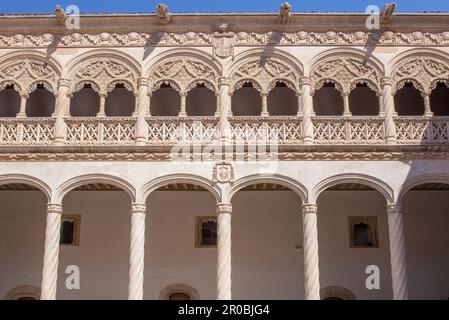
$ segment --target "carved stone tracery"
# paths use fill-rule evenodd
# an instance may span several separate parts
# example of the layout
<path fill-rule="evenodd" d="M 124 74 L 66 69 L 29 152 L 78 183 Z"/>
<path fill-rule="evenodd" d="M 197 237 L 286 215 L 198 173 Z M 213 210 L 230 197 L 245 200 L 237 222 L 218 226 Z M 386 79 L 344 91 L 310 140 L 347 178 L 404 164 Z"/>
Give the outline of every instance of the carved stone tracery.
<path fill-rule="evenodd" d="M 49 91 L 53 93 L 57 93 L 57 82 L 59 77 L 57 72 L 50 64 L 36 60 L 30 59 L 17 59 L 0 68 L 0 89 L 4 89 L 6 86 L 13 85 L 18 86 L 17 90 L 24 95 L 28 95 L 36 89 L 37 85 L 42 85 Z"/>
<path fill-rule="evenodd" d="M 343 94 L 349 94 L 356 85 L 362 83 L 366 85 L 376 92 L 380 92 L 380 76 L 377 70 L 373 67 L 356 58 L 348 57 L 339 57 L 330 58 L 324 61 L 320 61 L 319 65 L 313 70 L 312 75 L 315 85 L 314 90 L 319 90 L 325 83 L 334 82 L 338 90 Z"/>
<path fill-rule="evenodd" d="M 424 94 L 429 94 L 438 81 L 446 82 L 449 77 L 449 65 L 441 60 L 433 57 L 413 57 L 404 60 L 393 72 L 393 80 L 395 84 L 394 91 L 400 90 L 407 82 L 412 82 L 418 90 L 419 90 Z"/>
<path fill-rule="evenodd" d="M 117 83 L 123 84 L 126 89 L 136 94 L 137 90 L 137 82 L 139 77 L 136 71 L 130 66 L 116 58 L 93 58 L 79 65 L 70 80 L 71 82 L 71 87 L 70 92 L 73 93 L 82 89 L 84 84 L 88 83 L 92 85 L 93 88 L 101 94 L 105 94 L 108 92 L 112 91 Z"/>
<path fill-rule="evenodd" d="M 231 90 L 234 91 L 242 87 L 246 82 L 251 82 L 257 90 L 263 93 L 269 92 L 276 84 L 276 82 L 282 82 L 288 87 L 298 93 L 297 84 L 300 75 L 295 72 L 295 68 L 287 64 L 287 63 L 276 58 L 271 58 L 263 56 L 241 63 L 231 75 Z"/>
<path fill-rule="evenodd" d="M 152 91 L 156 90 L 163 84 L 169 84 L 177 90 L 183 93 L 187 92 L 195 88 L 198 84 L 202 84 L 214 92 L 217 92 L 218 75 L 212 67 L 197 59 L 177 57 L 172 59 L 167 60 L 156 66 L 154 70 L 150 73 L 149 81 L 152 85 Z"/>

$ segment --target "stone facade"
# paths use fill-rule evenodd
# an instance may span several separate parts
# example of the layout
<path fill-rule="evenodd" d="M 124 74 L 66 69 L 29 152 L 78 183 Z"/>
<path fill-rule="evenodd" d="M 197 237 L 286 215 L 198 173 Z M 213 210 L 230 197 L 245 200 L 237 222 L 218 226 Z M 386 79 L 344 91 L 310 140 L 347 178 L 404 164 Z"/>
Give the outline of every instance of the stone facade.
<path fill-rule="evenodd" d="M 33 285 L 43 299 L 55 299 L 61 291 L 63 298 L 96 298 L 102 284 L 73 296 L 64 292 L 60 260 L 59 235 L 62 213 L 77 208 L 74 190 L 94 185 L 112 186 L 128 193 L 130 216 L 111 218 L 113 231 L 128 231 L 129 255 L 110 270 L 123 269 L 129 259 L 129 280 L 121 277 L 118 283 L 128 285 L 128 299 L 165 299 L 178 288 L 191 288 L 178 273 L 158 273 L 159 268 L 173 268 L 174 261 L 157 245 L 152 263 L 152 240 L 167 240 L 146 222 L 169 223 L 166 217 L 152 217 L 152 208 L 162 212 L 160 201 L 167 204 L 166 210 L 183 211 L 183 207 L 166 201 L 179 191 L 160 191 L 170 185 L 193 185 L 209 194 L 202 216 L 218 215 L 218 247 L 200 255 L 198 270 L 183 269 L 192 283 L 198 282 L 189 295 L 193 298 L 296 298 L 319 299 L 332 293 L 367 299 L 448 298 L 448 277 L 435 269 L 447 268 L 448 254 L 433 239 L 431 248 L 415 250 L 410 258 L 406 253 L 408 243 L 413 247 L 416 227 L 425 214 L 407 224 L 407 214 L 417 215 L 421 203 L 410 205 L 407 195 L 423 185 L 443 206 L 433 209 L 434 227 L 449 228 L 444 213 L 444 194 L 449 181 L 449 107 L 447 103 L 449 80 L 449 14 L 395 15 L 394 21 L 378 30 L 365 30 L 365 14 L 292 14 L 278 22 L 277 15 L 163 15 L 117 15 L 81 15 L 80 30 L 66 30 L 54 15 L 0 17 L 0 110 L 0 137 L 0 196 L 7 205 L 0 210 L 1 228 L 10 231 L 8 221 L 21 222 L 2 211 L 34 210 L 15 206 L 7 192 L 19 193 L 24 184 L 45 194 L 46 226 L 38 237 L 42 250 L 41 278 L 15 275 L 10 263 L 3 268 L 5 297 L 11 298 L 19 293 L 5 295 L 15 287 Z M 264 200 L 245 199 L 240 193 L 254 185 L 261 185 L 256 194 L 268 192 L 273 184 L 289 190 L 289 203 L 281 206 L 287 217 L 279 223 L 296 226 L 303 257 L 282 256 L 280 264 L 296 259 L 301 269 L 289 265 L 284 292 L 274 284 L 247 292 L 238 284 L 234 295 L 233 273 L 240 281 L 258 266 L 241 258 L 240 242 L 231 242 L 235 229 L 240 241 L 245 233 L 259 234 L 241 226 L 252 224 L 247 217 L 237 218 L 235 211 L 243 214 Z M 363 265 L 338 263 L 336 272 L 323 264 L 322 251 L 332 255 L 328 239 L 333 227 L 319 221 L 331 211 L 332 196 L 322 196 L 341 185 L 350 203 L 361 185 L 371 190 L 366 202 L 375 201 L 382 227 L 380 246 L 374 258 L 367 253 L 362 259 L 367 265 L 378 263 L 382 268 L 382 291 L 371 295 L 341 272 L 345 267 L 360 275 Z M 419 288 L 416 263 L 429 249 L 434 253 L 428 267 L 445 286 L 428 284 L 437 294 L 409 292 L 409 283 Z M 73 254 L 90 267 L 90 282 L 105 262 L 91 263 L 82 253 Z M 331 219 L 348 218 L 343 204 Z M 354 261 L 358 254 L 345 248 L 340 251 Z M 148 289 L 145 277 L 161 287 Z M 297 294 L 291 283 L 304 287 L 304 293 Z M 407 274 L 407 259 L 413 260 L 412 274 Z M 187 231 L 178 226 L 172 231 L 181 236 Z M 11 260 L 18 259 L 8 248 L 3 249 Z M 194 218 L 193 209 L 204 205 L 194 205 L 185 211 Z M 108 293 L 107 298 L 125 298 L 120 294 Z M 277 224 L 265 211 L 267 223 Z M 15 243 L 9 234 L 1 241 Z M 40 198 L 29 198 L 39 208 Z M 359 202 L 362 212 L 371 210 Z M 216 280 L 215 289 L 205 284 Z M 254 273 L 269 277 L 262 269 Z M 272 253 L 280 248 L 268 245 Z M 277 269 L 274 263 L 263 268 Z M 297 217 L 288 216 L 296 208 Z"/>

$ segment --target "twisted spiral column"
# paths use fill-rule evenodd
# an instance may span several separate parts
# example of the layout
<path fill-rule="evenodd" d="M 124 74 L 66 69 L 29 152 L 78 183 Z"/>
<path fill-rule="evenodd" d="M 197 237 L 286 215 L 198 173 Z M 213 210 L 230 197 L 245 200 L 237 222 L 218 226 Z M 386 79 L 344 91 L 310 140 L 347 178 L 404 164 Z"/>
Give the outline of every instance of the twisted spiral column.
<path fill-rule="evenodd" d="M 48 204 L 47 209 L 46 228 L 45 237 L 44 254 L 41 291 L 41 300 L 56 300 L 57 281 L 58 271 L 59 256 L 60 234 L 61 222 L 62 206 L 58 204 Z"/>
<path fill-rule="evenodd" d="M 396 300 L 407 300 L 408 296 L 407 273 L 406 268 L 405 247 L 403 227 L 403 222 L 401 210 L 401 206 L 398 204 L 387 204 L 388 222 L 389 234 L 390 252 L 391 274 L 392 278 L 393 298 Z"/>
<path fill-rule="evenodd" d="M 308 145 L 313 144 L 314 136 L 313 124 L 311 118 L 314 114 L 313 107 L 313 99 L 311 91 L 312 83 L 312 79 L 307 77 L 300 78 L 301 96 L 301 102 L 300 104 L 302 108 L 303 118 L 303 126 L 302 130 L 303 138 L 303 143 Z"/>
<path fill-rule="evenodd" d="M 68 95 L 69 89 L 69 80 L 62 78 L 58 80 L 58 91 L 56 99 L 55 110 L 52 116 L 56 118 L 54 129 L 54 145 L 63 145 L 65 142 L 67 134 L 67 127 L 63 117 L 69 115 L 70 99 Z"/>
<path fill-rule="evenodd" d="M 388 77 L 384 77 L 381 79 L 382 93 L 382 108 L 385 114 L 385 136 L 387 144 L 396 144 L 396 129 L 394 121 L 395 110 L 394 99 L 392 91 L 392 79 Z"/>
<path fill-rule="evenodd" d="M 131 232 L 130 255 L 129 284 L 129 294 L 128 296 L 129 300 L 142 300 L 143 298 L 144 265 L 144 260 L 145 228 L 146 205 L 144 204 L 133 203 L 131 210 Z"/>
<path fill-rule="evenodd" d="M 217 300 L 231 300 L 232 296 L 231 285 L 232 284 L 231 277 L 231 223 L 232 205 L 230 204 L 221 203 L 217 205 L 217 277 Z"/>
<path fill-rule="evenodd" d="M 319 267 L 318 241 L 317 218 L 317 208 L 316 204 L 303 204 L 302 214 L 303 220 L 303 233 L 304 267 L 304 275 L 305 279 L 304 283 L 305 291 L 305 300 L 320 300 Z"/>
<path fill-rule="evenodd" d="M 231 130 L 231 126 L 229 122 L 228 117 L 231 113 L 231 102 L 230 87 L 230 83 L 229 79 L 225 77 L 220 77 L 219 80 L 218 110 L 217 111 L 220 117 L 219 125 L 220 131 L 220 135 L 222 143 L 226 145 L 231 143 L 232 137 Z"/>

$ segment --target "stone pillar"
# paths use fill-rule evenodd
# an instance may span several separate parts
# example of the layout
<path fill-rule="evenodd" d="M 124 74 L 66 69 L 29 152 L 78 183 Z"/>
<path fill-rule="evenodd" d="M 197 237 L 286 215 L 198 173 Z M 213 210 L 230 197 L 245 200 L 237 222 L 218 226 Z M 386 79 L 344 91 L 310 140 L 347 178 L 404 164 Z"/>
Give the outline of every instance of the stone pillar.
<path fill-rule="evenodd" d="M 98 114 L 97 112 L 97 117 L 104 117 L 106 116 L 105 111 L 105 101 L 107 94 L 103 93 L 101 93 L 99 94 L 100 98 L 100 106 Z"/>
<path fill-rule="evenodd" d="M 220 77 L 218 81 L 219 89 L 218 103 L 221 117 L 222 116 L 226 116 L 224 117 L 231 116 L 232 114 L 231 107 L 231 103 L 230 84 L 230 80 L 226 77 Z"/>
<path fill-rule="evenodd" d="M 231 126 L 227 116 L 232 116 L 231 104 L 230 83 L 229 79 L 225 77 L 220 77 L 218 81 L 219 89 L 218 101 L 218 105 L 220 120 L 219 125 L 220 131 L 220 135 L 222 144 L 230 144 L 232 138 L 231 135 Z"/>
<path fill-rule="evenodd" d="M 393 294 L 394 300 L 408 300 L 407 276 L 406 265 L 405 248 L 402 213 L 400 204 L 387 204 L 388 222 L 389 233 L 390 253 L 391 271 Z"/>
<path fill-rule="evenodd" d="M 70 83 L 68 79 L 62 78 L 58 80 L 58 91 L 56 96 L 55 109 L 55 110 L 52 116 L 54 117 L 58 117 L 60 115 L 64 116 L 69 115 L 70 102 L 69 93 L 69 87 Z"/>
<path fill-rule="evenodd" d="M 146 78 L 140 78 L 138 84 L 138 95 L 136 101 L 136 107 L 133 116 L 137 118 L 135 129 L 135 137 L 134 137 L 136 145 L 141 146 L 145 145 L 148 140 L 148 125 L 146 121 L 145 117 L 150 116 L 150 97 L 148 90 L 148 83 Z"/>
<path fill-rule="evenodd" d="M 186 102 L 187 92 L 180 92 L 181 103 L 180 110 L 179 114 L 177 115 L 180 117 L 185 117 L 187 116 L 186 109 Z"/>
<path fill-rule="evenodd" d="M 302 97 L 302 96 L 300 92 L 299 91 L 296 95 L 298 100 L 298 108 L 297 115 L 298 117 L 302 117 L 303 115 Z"/>
<path fill-rule="evenodd" d="M 377 92 L 377 94 L 376 94 L 378 98 L 379 110 L 379 116 L 385 117 L 385 113 L 383 101 L 383 96 L 382 92 Z"/>
<path fill-rule="evenodd" d="M 392 91 L 392 79 L 388 77 L 381 77 L 382 97 L 382 101 L 383 109 L 385 113 L 385 119 L 384 123 L 385 129 L 385 137 L 387 144 L 396 144 L 396 129 L 393 117 L 396 115 L 394 101 L 394 97 Z"/>
<path fill-rule="evenodd" d="M 56 118 L 54 129 L 54 145 L 62 145 L 65 143 L 67 134 L 67 126 L 64 120 L 64 117 L 69 115 L 70 99 L 68 94 L 69 88 L 69 80 L 61 78 L 58 82 L 58 92 L 56 97 L 55 110 L 52 116 Z"/>
<path fill-rule="evenodd" d="M 217 205 L 217 300 L 231 300 L 232 296 L 231 285 L 232 284 L 231 277 L 231 224 L 232 204 L 221 203 Z"/>
<path fill-rule="evenodd" d="M 131 233 L 130 256 L 129 283 L 129 300 L 143 300 L 144 267 L 145 223 L 146 205 L 144 204 L 133 203 L 131 210 Z"/>
<path fill-rule="evenodd" d="M 352 114 L 350 110 L 349 101 L 349 93 L 343 93 L 342 95 L 343 99 L 343 103 L 344 107 L 343 116 L 352 116 Z"/>
<path fill-rule="evenodd" d="M 20 108 L 18 114 L 17 113 L 16 117 L 22 118 L 26 117 L 26 108 L 27 98 L 28 98 L 27 94 L 21 93 L 20 96 Z"/>
<path fill-rule="evenodd" d="M 424 115 L 427 116 L 433 116 L 433 112 L 431 110 L 430 101 L 430 97 L 429 93 L 425 93 L 422 95 L 424 100 L 425 111 Z"/>
<path fill-rule="evenodd" d="M 57 280 L 58 272 L 60 237 L 62 206 L 58 204 L 48 204 L 47 209 L 46 230 L 45 237 L 44 254 L 42 278 L 41 293 L 41 300 L 56 300 Z"/>
<path fill-rule="evenodd" d="M 262 103 L 262 107 L 261 116 L 265 117 L 269 116 L 268 108 L 267 97 L 268 99 L 268 94 L 267 92 L 263 92 L 261 93 Z"/>
<path fill-rule="evenodd" d="M 303 143 L 306 145 L 310 145 L 314 143 L 314 132 L 313 125 L 311 117 L 314 115 L 313 104 L 313 99 L 311 90 L 312 88 L 312 79 L 308 77 L 303 77 L 300 79 L 301 97 L 301 103 L 303 114 Z"/>
<path fill-rule="evenodd" d="M 303 224 L 303 239 L 304 261 L 304 275 L 305 279 L 304 283 L 305 291 L 305 300 L 320 300 L 319 264 L 318 243 L 317 216 L 317 208 L 316 204 L 303 204 L 302 212 Z"/>
<path fill-rule="evenodd" d="M 143 116 L 143 117 L 150 116 L 150 98 L 148 82 L 146 78 L 140 78 L 138 81 L 138 94 L 137 96 L 135 109 L 133 115 L 134 117 Z"/>

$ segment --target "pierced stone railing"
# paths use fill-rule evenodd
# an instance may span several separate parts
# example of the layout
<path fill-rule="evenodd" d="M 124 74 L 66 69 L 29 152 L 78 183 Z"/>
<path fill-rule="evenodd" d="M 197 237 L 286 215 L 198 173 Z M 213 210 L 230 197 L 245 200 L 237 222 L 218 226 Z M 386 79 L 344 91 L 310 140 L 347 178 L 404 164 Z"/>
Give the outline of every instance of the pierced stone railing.
<path fill-rule="evenodd" d="M 0 118 L 0 145 L 45 145 L 53 143 L 53 131 L 55 120 L 50 118 Z"/>
<path fill-rule="evenodd" d="M 397 117 L 394 119 L 396 128 L 396 139 L 398 144 L 449 144 L 449 117 L 430 117 L 426 118 L 417 116 L 415 117 Z"/>
<path fill-rule="evenodd" d="M 65 121 L 67 125 L 67 139 L 66 143 L 72 145 L 123 145 L 134 144 L 134 128 L 136 120 L 132 118 L 67 118 Z"/>
<path fill-rule="evenodd" d="M 154 145 L 161 146 L 177 144 L 207 144 L 220 141 L 220 136 L 218 124 L 219 120 L 217 118 L 209 117 L 185 117 L 181 118 L 177 117 L 152 117 L 147 118 L 148 130 L 148 145 Z"/>
<path fill-rule="evenodd" d="M 137 119 L 132 117 L 108 118 L 77 118 L 73 117 L 64 119 L 66 126 L 65 140 L 55 136 L 55 118 L 0 118 L 0 146 L 11 146 L 18 145 L 22 146 L 69 145 L 81 146 L 122 145 L 135 145 Z M 142 144 L 149 146 L 172 146 L 176 144 L 212 144 L 222 141 L 220 130 L 220 121 L 218 117 L 149 117 L 145 119 L 148 126 L 144 131 L 148 139 Z M 379 145 L 386 144 L 384 130 L 384 119 L 380 117 L 324 117 L 314 116 L 312 120 L 314 132 L 314 143 L 318 145 Z M 255 144 L 260 143 L 286 145 L 302 145 L 302 119 L 298 117 L 230 117 L 230 136 L 232 144 Z M 420 145 L 449 145 L 449 117 L 416 117 L 394 117 L 397 144 Z"/>
<path fill-rule="evenodd" d="M 302 143 L 302 119 L 298 117 L 280 117 L 260 118 L 234 117 L 229 119 L 231 126 L 231 134 L 233 143 L 241 144 L 266 143 L 276 143 L 280 145 L 298 145 Z"/>
<path fill-rule="evenodd" d="M 316 144 L 382 144 L 385 142 L 384 135 L 384 119 L 380 117 L 325 117 L 317 116 L 312 118 L 314 130 L 314 140 Z"/>

